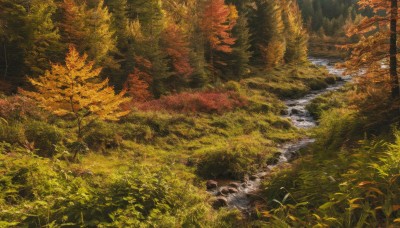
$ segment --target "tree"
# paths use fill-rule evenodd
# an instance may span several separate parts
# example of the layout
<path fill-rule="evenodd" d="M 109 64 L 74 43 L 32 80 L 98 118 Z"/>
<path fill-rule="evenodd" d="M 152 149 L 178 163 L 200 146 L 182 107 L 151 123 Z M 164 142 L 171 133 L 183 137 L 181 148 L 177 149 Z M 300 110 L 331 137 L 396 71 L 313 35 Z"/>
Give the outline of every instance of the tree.
<path fill-rule="evenodd" d="M 56 5 L 53 0 L 32 0 L 26 18 L 26 31 L 28 31 L 29 36 L 25 44 L 26 53 L 25 60 L 26 66 L 30 69 L 29 74 L 37 76 L 44 73 L 45 70 L 49 68 L 51 59 L 52 60 L 60 53 L 61 45 L 59 42 L 60 36 L 52 20 L 52 17 L 56 10 Z"/>
<path fill-rule="evenodd" d="M 118 69 L 119 65 L 114 60 L 111 55 L 113 53 L 117 51 L 114 33 L 111 28 L 111 15 L 108 11 L 108 7 L 104 6 L 104 1 L 100 0 L 95 7 L 90 9 L 84 4 L 77 3 L 76 0 L 64 0 L 62 7 L 64 11 L 64 17 L 61 25 L 63 37 L 66 43 L 75 45 L 79 52 L 87 52 L 89 59 L 106 68 Z"/>
<path fill-rule="evenodd" d="M 208 56 L 213 74 L 215 70 L 215 52 L 230 53 L 232 52 L 232 45 L 234 45 L 236 39 L 232 37 L 231 31 L 235 24 L 238 16 L 238 13 L 235 6 L 231 5 L 225 5 L 224 0 L 207 0 L 202 17 L 201 25 L 200 26 L 203 32 L 206 42 L 207 46 Z"/>
<path fill-rule="evenodd" d="M 150 92 L 149 91 L 149 83 L 143 79 L 148 77 L 147 73 L 140 70 L 139 68 L 135 67 L 134 72 L 128 76 L 128 79 L 125 85 L 127 90 L 130 95 L 130 96 L 134 98 L 133 102 L 136 103 L 144 102 L 149 100 L 152 96 Z"/>
<path fill-rule="evenodd" d="M 29 82 L 34 86 L 37 91 L 29 91 L 21 90 L 22 94 L 38 102 L 39 106 L 56 115 L 72 119 L 76 122 L 78 141 L 82 140 L 83 133 L 84 129 L 94 121 L 99 119 L 104 120 L 116 121 L 121 117 L 128 114 L 130 111 L 119 111 L 120 104 L 130 101 L 130 98 L 124 98 L 125 91 L 115 95 L 114 89 L 108 86 L 108 79 L 99 82 L 98 77 L 101 71 L 101 68 L 94 68 L 94 62 L 87 62 L 88 55 L 80 56 L 76 49 L 71 45 L 65 60 L 65 65 L 57 64 L 52 64 L 50 71 L 46 71 L 45 74 L 37 79 L 29 78 Z"/>
<path fill-rule="evenodd" d="M 5 80 L 9 80 L 11 75 L 16 76 L 14 75 L 20 76 L 24 71 L 24 67 L 20 67 L 24 65 L 24 50 L 23 43 L 28 37 L 25 24 L 26 12 L 25 5 L 23 1 L 11 0 L 0 0 L 0 7 L 1 11 L 0 16 L 0 37 L 1 47 L 2 51 L 0 57 L 0 64 L 2 67 L 2 78 Z"/>
<path fill-rule="evenodd" d="M 79 5 L 73 0 L 64 0 L 61 6 L 63 13 L 63 17 L 62 21 L 60 25 L 61 29 L 62 39 L 64 43 L 71 44 L 75 45 L 78 49 L 78 50 L 82 51 L 82 43 L 87 35 L 88 32 L 85 25 L 85 5 Z"/>
<path fill-rule="evenodd" d="M 176 90 L 180 87 L 184 86 L 185 81 L 190 77 L 193 72 L 193 69 L 190 63 L 190 53 L 189 44 L 186 38 L 183 33 L 176 24 L 170 23 L 166 28 L 163 33 L 161 39 L 163 48 L 167 55 L 169 66 L 172 71 L 172 75 L 168 83 L 170 88 Z"/>
<path fill-rule="evenodd" d="M 390 88 L 392 98 L 396 98 L 400 96 L 399 85 L 399 80 L 397 70 L 397 30 L 398 10 L 397 0 L 392 0 L 388 1 L 384 0 L 360 0 L 358 4 L 362 7 L 360 9 L 371 8 L 375 14 L 373 17 L 363 19 L 362 21 L 348 32 L 348 36 L 357 35 L 363 35 L 359 43 L 346 46 L 353 51 L 352 52 L 351 56 L 345 65 L 350 73 L 359 73 L 359 69 L 367 69 L 363 72 L 369 76 L 359 80 L 371 79 L 369 87 L 374 86 L 380 89 L 384 89 L 384 84 L 388 84 Z M 381 63 L 388 63 L 389 68 L 382 68 Z M 385 75 L 389 75 L 390 80 L 386 82 Z M 387 12 L 384 14 L 380 13 L 382 10 Z"/>
<path fill-rule="evenodd" d="M 93 60 L 98 64 L 105 67 L 110 68 L 118 69 L 119 67 L 118 63 L 115 62 L 111 55 L 111 53 L 117 52 L 116 45 L 116 40 L 114 34 L 115 33 L 111 28 L 111 15 L 108 11 L 108 8 L 104 4 L 104 0 L 100 0 L 97 5 L 97 6 L 90 10 L 86 11 L 86 27 L 88 32 L 84 40 L 84 49 L 87 53 L 91 60 Z"/>
<path fill-rule="evenodd" d="M 252 46 L 252 50 L 254 53 L 253 58 L 255 63 L 269 68 L 283 63 L 285 50 L 286 46 L 284 34 L 285 24 L 284 26 L 282 15 L 282 8 L 279 2 L 272 0 L 256 0 L 256 8 L 250 24 L 252 29 L 253 37 Z"/>
<path fill-rule="evenodd" d="M 250 50 L 251 46 L 250 43 L 251 35 L 248 26 L 248 20 L 246 14 L 241 14 L 238 19 L 237 23 L 233 29 L 233 34 L 236 39 L 236 43 L 233 46 L 233 51 L 231 56 L 231 60 L 229 64 L 229 68 L 231 68 L 233 72 L 235 79 L 239 79 L 248 73 L 250 61 L 252 54 Z"/>
<path fill-rule="evenodd" d="M 296 1 L 288 0 L 284 0 L 286 1 L 281 1 L 283 12 L 283 20 L 285 27 L 286 49 L 284 57 L 286 63 L 306 61 L 308 53 L 308 35 L 304 28 L 303 29 L 303 24 L 300 10 L 298 5 Z"/>

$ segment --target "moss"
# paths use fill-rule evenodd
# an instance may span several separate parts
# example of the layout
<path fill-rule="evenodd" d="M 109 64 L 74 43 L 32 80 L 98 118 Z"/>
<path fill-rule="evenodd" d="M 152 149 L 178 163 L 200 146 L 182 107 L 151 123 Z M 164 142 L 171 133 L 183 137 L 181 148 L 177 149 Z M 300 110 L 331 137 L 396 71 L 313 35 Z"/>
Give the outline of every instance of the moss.
<path fill-rule="evenodd" d="M 250 174 L 255 172 L 266 165 L 268 158 L 271 157 L 276 150 L 271 147 L 271 141 L 263 139 L 262 134 L 253 134 L 239 137 L 208 147 L 200 149 L 196 153 L 198 158 L 197 167 L 197 171 L 201 176 L 211 178 L 235 178 L 240 179 L 246 174 Z"/>

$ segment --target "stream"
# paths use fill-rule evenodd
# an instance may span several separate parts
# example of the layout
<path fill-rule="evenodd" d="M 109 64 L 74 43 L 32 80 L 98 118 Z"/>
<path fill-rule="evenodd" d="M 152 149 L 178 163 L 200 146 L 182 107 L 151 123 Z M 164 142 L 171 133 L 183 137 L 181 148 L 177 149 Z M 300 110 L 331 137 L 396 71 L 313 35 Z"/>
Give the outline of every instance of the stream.
<path fill-rule="evenodd" d="M 296 159 L 299 155 L 299 151 L 304 148 L 315 142 L 315 140 L 311 138 L 304 138 L 297 141 L 283 144 L 280 149 L 280 155 L 275 165 L 268 165 L 266 169 L 256 174 L 249 177 L 245 177 L 243 182 L 225 182 L 225 184 L 212 181 L 207 182 L 208 192 L 217 197 L 214 205 L 215 207 L 226 206 L 230 208 L 236 208 L 244 212 L 251 212 L 253 199 L 259 197 L 257 194 L 259 192 L 262 180 L 265 177 L 273 170 L 278 168 L 284 164 Z M 301 98 L 286 100 L 285 103 L 287 106 L 287 114 L 282 116 L 282 117 L 290 119 L 295 127 L 302 129 L 310 129 L 317 126 L 317 122 L 309 113 L 306 109 L 306 107 L 312 100 L 321 95 L 330 91 L 334 91 L 340 89 L 346 82 L 350 81 L 350 77 L 346 76 L 342 76 L 343 71 L 335 68 L 335 64 L 340 60 L 316 58 L 310 57 L 309 59 L 313 64 L 326 67 L 329 73 L 337 76 L 342 79 L 335 84 L 331 85 L 327 88 L 322 90 L 313 91 Z"/>

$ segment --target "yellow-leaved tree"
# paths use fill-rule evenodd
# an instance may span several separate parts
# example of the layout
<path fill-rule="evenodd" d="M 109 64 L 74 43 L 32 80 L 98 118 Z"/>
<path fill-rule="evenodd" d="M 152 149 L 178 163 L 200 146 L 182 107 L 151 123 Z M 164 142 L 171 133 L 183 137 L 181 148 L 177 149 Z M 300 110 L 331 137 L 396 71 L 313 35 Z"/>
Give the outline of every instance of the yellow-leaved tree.
<path fill-rule="evenodd" d="M 130 101 L 130 98 L 124 97 L 126 91 L 116 94 L 113 87 L 108 86 L 108 79 L 101 81 L 99 77 L 102 68 L 94 68 L 94 62 L 88 62 L 86 53 L 82 57 L 73 46 L 71 46 L 65 60 L 65 65 L 59 64 L 52 64 L 50 71 L 46 71 L 44 75 L 36 79 L 29 78 L 30 83 L 35 87 L 36 91 L 26 91 L 21 89 L 20 93 L 38 102 L 40 106 L 56 115 L 68 118 L 76 122 L 78 138 L 78 141 L 81 141 L 84 128 L 96 120 L 103 120 L 116 121 L 121 117 L 127 115 L 130 111 L 121 111 L 120 104 Z"/>

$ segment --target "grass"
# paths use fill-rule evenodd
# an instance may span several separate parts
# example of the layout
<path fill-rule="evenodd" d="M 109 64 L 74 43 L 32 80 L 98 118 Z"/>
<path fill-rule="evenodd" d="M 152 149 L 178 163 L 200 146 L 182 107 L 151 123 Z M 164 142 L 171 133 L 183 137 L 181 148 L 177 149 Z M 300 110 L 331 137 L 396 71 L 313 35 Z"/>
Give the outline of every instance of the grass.
<path fill-rule="evenodd" d="M 387 117 L 374 118 L 375 122 L 380 123 L 379 128 L 370 129 L 370 121 L 373 114 L 364 112 L 352 104 L 346 89 L 342 91 L 326 94 L 314 100 L 308 108 L 319 118 L 320 124 L 313 133 L 317 141 L 313 146 L 302 152 L 303 156 L 287 169 L 274 174 L 271 178 L 264 181 L 262 197 L 269 200 L 267 204 L 263 204 L 257 208 L 258 214 L 255 224 L 268 227 L 396 227 L 400 225 L 399 177 L 400 173 L 399 160 L 400 134 L 395 126 L 391 131 L 387 131 Z"/>
<path fill-rule="evenodd" d="M 139 227 L 229 227 L 246 223 L 236 211 L 213 211 L 210 204 L 210 196 L 205 193 L 205 179 L 210 178 L 232 178 L 239 179 L 246 174 L 251 174 L 266 166 L 268 159 L 273 157 L 281 143 L 301 138 L 305 133 L 293 127 L 290 121 L 279 117 L 285 106 L 281 99 L 299 97 L 313 89 L 325 88 L 332 78 L 325 70 L 306 64 L 302 65 L 290 65 L 268 71 L 258 71 L 251 77 L 238 82 L 228 82 L 222 88 L 238 93 L 247 100 L 246 106 L 215 114 L 197 113 L 191 114 L 159 110 L 155 111 L 143 111 L 135 110 L 128 116 L 115 123 L 99 122 L 92 124 L 84 139 L 90 150 L 79 154 L 79 162 L 71 162 L 71 143 L 75 138 L 75 131 L 67 121 L 45 115 L 42 119 L 37 112 L 28 112 L 23 109 L 4 114 L 0 134 L 0 169 L 0 222 L 1 227 L 36 226 L 60 226 Z M 45 145 L 39 148 L 30 142 L 35 135 L 39 135 L 49 141 L 32 140 Z M 40 134 L 36 134 L 33 127 L 28 132 L 25 128 L 34 118 L 34 127 L 41 129 Z M 55 154 L 45 159 L 37 154 Z M 23 117 L 13 118 L 20 113 L 24 113 Z M 56 153 L 47 153 L 54 147 Z M 32 148 L 38 148 L 46 151 L 36 151 Z M 55 137 L 43 137 L 47 134 Z"/>

